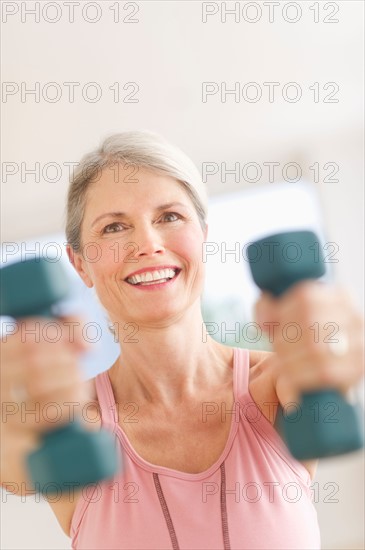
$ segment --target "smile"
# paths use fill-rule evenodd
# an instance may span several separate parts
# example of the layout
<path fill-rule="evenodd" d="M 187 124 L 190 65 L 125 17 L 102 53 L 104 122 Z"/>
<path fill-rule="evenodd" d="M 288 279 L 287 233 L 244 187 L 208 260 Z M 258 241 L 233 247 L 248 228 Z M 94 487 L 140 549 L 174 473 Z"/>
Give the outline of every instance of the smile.
<path fill-rule="evenodd" d="M 168 269 L 156 270 L 140 274 L 134 275 L 126 280 L 127 283 L 137 288 L 142 289 L 142 288 L 146 289 L 147 287 L 151 289 L 164 287 L 174 281 L 178 276 L 181 270 L 182 269 L 176 269 L 166 268 Z"/>

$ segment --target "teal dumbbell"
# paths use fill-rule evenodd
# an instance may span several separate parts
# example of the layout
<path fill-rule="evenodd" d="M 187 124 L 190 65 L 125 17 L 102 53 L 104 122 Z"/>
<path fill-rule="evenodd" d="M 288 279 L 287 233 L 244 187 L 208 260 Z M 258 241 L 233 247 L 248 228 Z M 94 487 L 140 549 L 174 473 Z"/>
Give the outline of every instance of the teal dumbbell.
<path fill-rule="evenodd" d="M 108 431 L 89 432 L 84 429 L 79 421 L 76 420 L 60 426 L 44 434 L 41 447 L 27 457 L 27 465 L 34 488 L 38 492 L 53 493 L 68 489 L 71 484 L 76 488 L 85 486 L 113 476 L 120 467 L 113 436 Z M 43 258 L 37 258 L 8 265 L 0 270 L 1 292 L 0 315 L 21 318 L 31 316 L 53 317 L 52 308 L 56 303 L 67 296 L 69 289 L 66 275 L 59 262 L 51 262 Z"/>
<path fill-rule="evenodd" d="M 337 391 L 330 388 L 324 390 L 307 392 L 301 396 L 300 406 L 288 413 L 279 408 L 277 419 L 277 424 L 293 456 L 302 460 L 338 455 L 356 450 L 364 445 L 360 406 L 353 406 Z M 325 274 L 325 265 L 318 238 L 312 231 L 295 231 L 275 234 L 251 243 L 246 250 L 253 279 L 259 288 L 278 297 L 296 283 L 309 279 L 316 279 Z"/>

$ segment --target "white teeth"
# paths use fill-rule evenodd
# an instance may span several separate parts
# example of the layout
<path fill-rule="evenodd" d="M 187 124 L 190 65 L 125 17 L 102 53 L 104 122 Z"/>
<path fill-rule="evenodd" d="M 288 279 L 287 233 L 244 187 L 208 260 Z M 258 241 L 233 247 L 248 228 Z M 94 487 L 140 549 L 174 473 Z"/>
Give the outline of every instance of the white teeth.
<path fill-rule="evenodd" d="M 176 270 L 169 268 L 165 268 L 167 269 L 156 270 L 149 272 L 145 272 L 141 274 L 134 275 L 128 278 L 127 282 L 134 284 L 141 283 L 150 283 L 153 281 L 157 281 L 161 280 L 161 282 L 174 277 Z"/>

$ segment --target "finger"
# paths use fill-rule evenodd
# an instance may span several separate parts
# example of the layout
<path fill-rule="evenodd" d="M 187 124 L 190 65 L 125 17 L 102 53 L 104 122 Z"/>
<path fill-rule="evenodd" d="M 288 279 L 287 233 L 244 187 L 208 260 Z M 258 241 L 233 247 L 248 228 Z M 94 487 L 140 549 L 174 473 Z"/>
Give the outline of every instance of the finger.
<path fill-rule="evenodd" d="M 79 347 L 83 350 L 89 348 L 88 342 L 84 339 L 84 331 L 85 323 L 83 319 L 79 317 L 69 317 L 52 318 L 34 317 L 21 318 L 11 324 L 2 336 L 2 344 L 8 344 L 10 349 L 19 344 L 37 344 L 43 341 L 51 343 L 61 342 L 74 345 Z"/>
<path fill-rule="evenodd" d="M 256 322 L 265 330 L 264 325 L 263 327 L 264 322 L 272 320 L 275 318 L 275 311 L 276 301 L 268 292 L 263 292 L 257 301 L 254 308 L 254 317 Z"/>
<path fill-rule="evenodd" d="M 282 383 L 291 388 L 291 391 L 297 394 L 302 392 L 320 390 L 326 388 L 333 388 L 345 394 L 347 393 L 348 389 L 359 381 L 363 375 L 363 368 L 358 359 L 358 349 L 351 350 L 345 361 L 336 358 L 331 355 L 327 356 L 325 361 L 320 364 L 316 361 L 310 359 L 304 349 L 299 349 L 294 353 L 286 357 L 279 356 L 275 354 L 274 366 L 279 374 L 278 379 L 282 377 Z M 286 392 L 290 393 L 289 388 Z"/>
<path fill-rule="evenodd" d="M 20 402 L 11 401 L 3 403 L 3 416 L 2 421 L 4 426 L 14 426 L 28 430 L 45 431 L 66 423 L 73 422 L 77 418 L 95 422 L 95 418 L 97 409 L 95 402 L 90 396 L 85 386 L 79 387 L 71 386 L 65 389 L 54 391 L 36 399 L 30 399 Z"/>

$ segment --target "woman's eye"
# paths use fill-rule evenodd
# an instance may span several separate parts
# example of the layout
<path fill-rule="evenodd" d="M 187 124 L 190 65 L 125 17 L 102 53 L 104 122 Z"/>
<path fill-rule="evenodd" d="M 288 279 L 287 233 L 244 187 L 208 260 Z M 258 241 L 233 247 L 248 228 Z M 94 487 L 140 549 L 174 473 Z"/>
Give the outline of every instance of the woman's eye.
<path fill-rule="evenodd" d="M 122 229 L 122 225 L 119 223 L 115 222 L 106 226 L 103 230 L 103 233 L 112 233 L 116 232 L 120 229 Z"/>
<path fill-rule="evenodd" d="M 163 219 L 166 221 L 175 221 L 181 217 L 177 214 L 173 212 L 169 212 L 165 214 L 164 213 Z M 170 218 L 172 217 L 173 219 Z M 166 219 L 169 218 L 171 219 Z"/>

